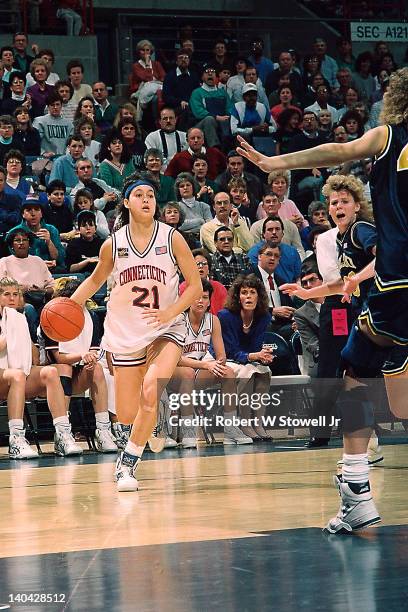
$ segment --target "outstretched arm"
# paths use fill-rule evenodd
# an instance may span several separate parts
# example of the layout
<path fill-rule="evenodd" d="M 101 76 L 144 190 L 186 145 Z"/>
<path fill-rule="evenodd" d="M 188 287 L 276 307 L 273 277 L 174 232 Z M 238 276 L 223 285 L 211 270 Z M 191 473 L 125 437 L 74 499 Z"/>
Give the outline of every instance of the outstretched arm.
<path fill-rule="evenodd" d="M 240 145 L 237 149 L 238 153 L 259 167 L 265 172 L 270 172 L 274 170 L 309 169 L 320 167 L 328 167 L 349 161 L 361 159 L 365 157 L 372 157 L 379 154 L 385 146 L 387 140 L 388 130 L 387 126 L 379 126 L 367 132 L 360 138 L 347 143 L 328 143 L 304 151 L 300 151 L 280 156 L 268 157 L 258 152 L 242 138 L 238 136 Z"/>

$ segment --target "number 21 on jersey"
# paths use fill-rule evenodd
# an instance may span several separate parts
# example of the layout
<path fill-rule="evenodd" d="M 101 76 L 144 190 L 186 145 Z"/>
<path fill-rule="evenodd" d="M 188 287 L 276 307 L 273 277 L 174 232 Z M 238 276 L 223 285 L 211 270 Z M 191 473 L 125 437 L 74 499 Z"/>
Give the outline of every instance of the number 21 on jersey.
<path fill-rule="evenodd" d="M 132 286 L 132 292 L 136 293 L 137 297 L 133 301 L 133 306 L 145 308 L 150 308 L 159 309 L 159 291 L 157 286 L 153 286 L 150 290 L 145 287 Z M 151 301 L 149 294 L 152 293 L 152 299 Z"/>

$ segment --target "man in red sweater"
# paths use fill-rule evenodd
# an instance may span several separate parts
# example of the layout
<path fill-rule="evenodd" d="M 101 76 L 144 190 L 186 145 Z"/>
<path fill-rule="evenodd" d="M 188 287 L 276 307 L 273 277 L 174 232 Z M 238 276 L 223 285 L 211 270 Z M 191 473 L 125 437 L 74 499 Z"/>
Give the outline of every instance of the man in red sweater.
<path fill-rule="evenodd" d="M 188 149 L 176 154 L 166 168 L 165 175 L 171 176 L 175 179 L 181 172 L 191 172 L 193 163 L 193 155 L 197 153 L 202 153 L 206 156 L 208 164 L 208 170 L 207 177 L 213 181 L 218 174 L 224 171 L 226 167 L 226 159 L 223 153 L 218 149 L 214 147 L 204 147 L 204 135 L 201 129 L 195 127 L 188 129 L 187 136 Z"/>

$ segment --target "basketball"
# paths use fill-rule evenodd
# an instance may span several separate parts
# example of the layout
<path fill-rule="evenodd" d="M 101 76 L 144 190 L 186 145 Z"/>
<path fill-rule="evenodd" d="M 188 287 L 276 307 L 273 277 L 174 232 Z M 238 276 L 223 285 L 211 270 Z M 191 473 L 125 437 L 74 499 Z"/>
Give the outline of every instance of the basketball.
<path fill-rule="evenodd" d="M 60 342 L 72 340 L 78 336 L 84 327 L 84 313 L 82 307 L 68 297 L 59 297 L 52 300 L 46 304 L 41 313 L 40 322 L 42 329 L 47 336 L 52 339 Z"/>

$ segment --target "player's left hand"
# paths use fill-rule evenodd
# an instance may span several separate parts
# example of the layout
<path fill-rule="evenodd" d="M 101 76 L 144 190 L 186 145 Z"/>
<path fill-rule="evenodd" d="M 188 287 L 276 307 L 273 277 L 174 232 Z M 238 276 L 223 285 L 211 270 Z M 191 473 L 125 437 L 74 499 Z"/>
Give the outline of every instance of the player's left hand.
<path fill-rule="evenodd" d="M 269 172 L 271 170 L 270 165 L 270 158 L 258 152 L 247 142 L 240 136 L 238 136 L 239 146 L 237 149 L 237 153 L 238 153 L 256 165 L 260 168 L 265 172 Z"/>
<path fill-rule="evenodd" d="M 152 327 L 157 328 L 171 321 L 173 317 L 169 316 L 168 312 L 164 310 L 155 309 L 151 308 L 145 308 L 142 313 L 142 318 L 146 320 L 147 325 Z"/>
<path fill-rule="evenodd" d="M 344 279 L 343 290 L 342 288 L 343 293 L 343 296 L 341 300 L 342 303 L 351 303 L 351 298 L 353 294 L 356 290 L 359 285 L 358 281 L 356 280 L 356 276 L 349 276 Z"/>
<path fill-rule="evenodd" d="M 283 293 L 291 296 L 295 296 L 305 300 L 308 299 L 308 290 L 303 288 L 299 285 L 295 283 L 285 283 L 279 287 L 279 290 L 283 292 Z"/>

